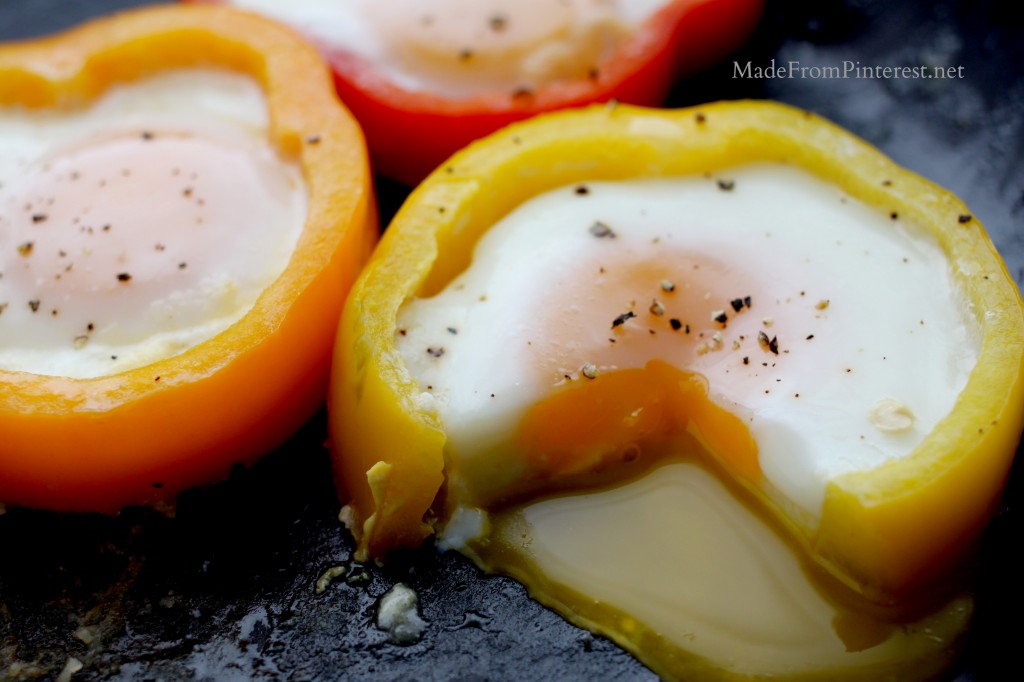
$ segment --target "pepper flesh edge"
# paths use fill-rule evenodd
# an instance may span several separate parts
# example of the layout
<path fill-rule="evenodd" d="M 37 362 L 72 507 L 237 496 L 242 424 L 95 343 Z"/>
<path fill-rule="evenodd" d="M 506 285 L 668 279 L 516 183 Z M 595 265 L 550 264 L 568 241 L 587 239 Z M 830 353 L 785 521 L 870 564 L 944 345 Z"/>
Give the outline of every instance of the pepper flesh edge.
<path fill-rule="evenodd" d="M 234 463 L 249 464 L 284 441 L 319 408 L 326 392 L 331 345 L 342 301 L 377 238 L 377 224 L 365 146 L 358 126 L 336 98 L 327 70 L 317 53 L 276 24 L 226 8 L 169 6 L 134 10 L 91 22 L 63 34 L 0 47 L 0 105 L 71 110 L 96 98 L 108 87 L 179 67 L 227 68 L 256 78 L 268 101 L 271 140 L 283 158 L 297 159 L 305 178 L 309 209 L 303 231 L 285 271 L 260 295 L 252 310 L 229 329 L 177 356 L 119 374 L 91 379 L 74 379 L 0 370 L 0 427 L 4 435 L 0 451 L 0 498 L 4 503 L 69 511 L 115 512 L 128 505 L 169 501 L 180 490 L 225 477 Z"/>

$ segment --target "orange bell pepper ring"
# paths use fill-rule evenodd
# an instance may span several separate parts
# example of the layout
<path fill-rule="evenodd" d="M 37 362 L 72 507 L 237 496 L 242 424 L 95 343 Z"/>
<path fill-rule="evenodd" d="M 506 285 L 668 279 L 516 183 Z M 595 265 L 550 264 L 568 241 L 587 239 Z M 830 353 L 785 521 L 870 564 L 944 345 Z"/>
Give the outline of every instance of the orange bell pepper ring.
<path fill-rule="evenodd" d="M 128 505 L 169 501 L 183 489 L 226 477 L 234 463 L 248 464 L 282 443 L 321 406 L 325 395 L 333 336 L 344 297 L 376 239 L 377 225 L 367 155 L 359 127 L 338 101 L 327 70 L 316 51 L 277 24 L 227 8 L 167 6 L 128 12 L 95 21 L 57 36 L 0 46 L 0 108 L 44 114 L 78 111 L 116 87 L 185 68 L 225 70 L 250 77 L 263 92 L 269 116 L 269 144 L 281 160 L 296 165 L 304 181 L 308 211 L 296 245 L 282 273 L 263 290 L 252 307 L 224 331 L 180 353 L 127 371 L 90 378 L 73 378 L 0 368 L 0 503 L 72 511 L 115 512 Z"/>

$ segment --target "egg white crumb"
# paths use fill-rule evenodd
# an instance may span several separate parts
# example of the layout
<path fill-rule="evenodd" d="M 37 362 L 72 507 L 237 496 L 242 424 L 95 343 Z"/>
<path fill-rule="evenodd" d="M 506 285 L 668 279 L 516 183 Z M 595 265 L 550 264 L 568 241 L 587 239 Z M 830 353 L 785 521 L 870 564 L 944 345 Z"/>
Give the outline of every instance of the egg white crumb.
<path fill-rule="evenodd" d="M 914 424 L 914 415 L 910 407 L 898 401 L 890 399 L 883 399 L 871 407 L 869 414 L 869 420 L 879 431 L 888 432 L 900 432 L 909 430 Z"/>
<path fill-rule="evenodd" d="M 84 668 L 84 664 L 80 660 L 73 656 L 69 656 L 66 661 L 62 669 L 56 678 L 57 682 L 70 682 L 74 674 L 78 673 Z"/>
<path fill-rule="evenodd" d="M 404 645 L 410 645 L 419 642 L 428 625 L 418 614 L 418 597 L 415 591 L 402 583 L 396 583 L 381 599 L 378 607 L 377 622 L 378 628 L 388 632 L 390 640 L 395 644 Z"/>
<path fill-rule="evenodd" d="M 346 575 L 348 571 L 347 567 L 343 565 L 336 565 L 328 568 L 319 576 L 315 583 L 315 594 L 323 594 L 335 580 Z"/>
<path fill-rule="evenodd" d="M 489 519 L 487 513 L 479 508 L 459 506 L 451 514 L 438 536 L 436 544 L 441 551 L 455 550 L 464 552 L 468 550 L 471 542 L 485 537 L 489 534 L 490 528 Z"/>

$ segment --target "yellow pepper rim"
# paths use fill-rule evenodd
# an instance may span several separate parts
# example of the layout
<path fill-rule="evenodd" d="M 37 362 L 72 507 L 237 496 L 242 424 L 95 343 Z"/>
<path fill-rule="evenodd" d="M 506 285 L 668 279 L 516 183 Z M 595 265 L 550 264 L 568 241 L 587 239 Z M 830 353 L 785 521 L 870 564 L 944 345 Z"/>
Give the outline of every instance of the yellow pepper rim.
<path fill-rule="evenodd" d="M 983 513 L 934 520 L 933 524 L 953 524 L 941 546 L 901 549 L 888 528 L 901 522 L 886 509 L 896 509 L 910 495 L 929 499 L 927 509 L 938 509 L 955 488 L 953 479 L 977 464 L 986 490 L 999 491 L 1021 432 L 1024 393 L 1024 317 L 1020 295 L 980 222 L 961 201 L 943 189 L 892 162 L 872 146 L 818 116 L 776 103 L 747 101 L 710 104 L 683 110 L 666 111 L 611 104 L 549 114 L 509 127 L 458 152 L 415 190 L 393 221 L 352 298 L 361 342 L 370 344 L 380 377 L 393 386 L 402 410 L 425 431 L 444 433 L 438 417 L 416 406 L 417 389 L 395 348 L 396 313 L 410 296 L 431 296 L 469 265 L 474 244 L 486 229 L 524 200 L 543 191 L 575 182 L 710 172 L 748 162 L 773 161 L 798 165 L 833 183 L 852 196 L 887 212 L 894 211 L 932 234 L 949 257 L 953 275 L 981 332 L 979 359 L 954 409 L 910 456 L 864 473 L 847 475 L 830 482 L 818 532 L 801 532 L 798 521 L 782 516 L 817 561 L 854 589 L 882 602 L 936 576 L 975 539 L 991 511 L 992 500 Z M 375 511 L 356 506 L 356 532 L 363 548 L 376 555 L 390 548 L 377 519 L 370 537 L 360 537 L 359 522 Z M 908 552 L 905 567 L 889 569 L 881 557 L 858 557 L 857 543 L 885 552 Z M 352 487 L 354 464 L 344 464 L 349 474 L 342 482 Z M 443 460 L 443 445 L 426 456 Z"/>

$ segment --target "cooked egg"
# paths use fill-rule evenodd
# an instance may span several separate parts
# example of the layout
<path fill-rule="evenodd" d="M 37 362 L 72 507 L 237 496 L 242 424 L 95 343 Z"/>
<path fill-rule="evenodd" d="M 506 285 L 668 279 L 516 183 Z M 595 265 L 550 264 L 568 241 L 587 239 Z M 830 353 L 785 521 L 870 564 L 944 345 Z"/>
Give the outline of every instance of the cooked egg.
<path fill-rule="evenodd" d="M 948 669 L 959 651 L 974 606 L 958 574 L 995 501 L 1020 436 L 1024 326 L 1020 295 L 979 224 L 957 198 L 898 167 L 856 138 L 807 113 L 768 103 L 737 102 L 672 112 L 611 105 L 545 116 L 509 128 L 458 153 L 421 185 L 400 210 L 356 287 L 342 318 L 332 390 L 332 437 L 339 482 L 350 495 L 341 519 L 354 531 L 360 555 L 377 557 L 435 533 L 442 548 L 460 550 L 485 570 L 515 576 L 540 600 L 579 625 L 613 638 L 666 679 L 930 679 Z"/>
<path fill-rule="evenodd" d="M 785 539 L 700 463 L 709 451 L 724 471 L 763 493 L 798 523 L 816 527 L 829 480 L 907 456 L 952 408 L 975 363 L 980 343 L 938 243 L 916 226 L 868 206 L 805 171 L 779 163 L 758 163 L 688 177 L 577 183 L 533 197 L 500 220 L 477 243 L 470 266 L 436 295 L 409 300 L 398 313 L 396 347 L 422 392 L 420 402 L 437 412 L 446 430 L 448 527 L 441 531 L 441 546 L 463 550 L 487 568 L 523 579 L 538 598 L 621 640 L 660 673 L 677 679 L 704 666 L 732 675 L 866 674 L 900 669 L 922 679 L 948 665 L 971 610 L 970 599 L 952 599 L 924 618 L 895 623 L 841 604 L 813 578 Z"/>
<path fill-rule="evenodd" d="M 381 74 L 402 88 L 461 98 L 494 90 L 529 90 L 551 81 L 585 79 L 596 73 L 597 67 L 640 25 L 669 3 L 665 0 L 568 0 L 558 2 L 527 0 L 481 3 L 470 0 L 449 0 L 426 4 L 413 0 L 383 2 L 360 0 L 283 3 L 272 0 L 232 0 L 231 4 L 264 14 L 292 25 L 322 45 L 351 52 L 372 64 Z"/>
<path fill-rule="evenodd" d="M 84 110 L 44 112 L 6 107 L 0 113 L 0 256 L 0 369 L 79 378 L 111 375 L 178 354 L 223 331 L 250 310 L 259 294 L 283 272 L 306 221 L 306 189 L 296 162 L 285 162 L 269 142 L 267 109 L 261 89 L 254 79 L 224 71 L 186 69 L 115 87 Z"/>
<path fill-rule="evenodd" d="M 378 234 L 367 153 L 359 126 L 338 101 L 329 71 L 316 50 L 276 22 L 226 8 L 168 4 L 114 14 L 50 37 L 0 46 L 0 372 L 0 500 L 8 506 L 114 513 L 133 504 L 171 505 L 182 490 L 225 478 L 235 466 L 250 464 L 289 438 L 323 403 L 336 321 L 347 293 Z"/>
<path fill-rule="evenodd" d="M 643 438 L 680 434 L 704 425 L 681 406 L 683 371 L 701 375 L 713 402 L 741 421 L 757 445 L 719 454 L 726 466 L 765 486 L 778 503 L 811 527 L 820 516 L 827 482 L 847 472 L 871 469 L 909 454 L 951 409 L 973 366 L 980 345 L 938 245 L 920 229 L 864 205 L 804 171 L 777 164 L 759 164 L 688 178 L 584 183 L 558 189 L 523 204 L 489 231 L 477 245 L 472 266 L 438 295 L 409 302 L 399 314 L 397 344 L 411 372 L 445 423 L 452 469 L 448 483 L 468 505 L 503 498 L 522 486 L 523 475 L 590 472 Z M 609 405 L 607 425 L 596 414 L 595 403 Z M 627 410 L 628 426 L 616 425 L 616 409 Z"/>

